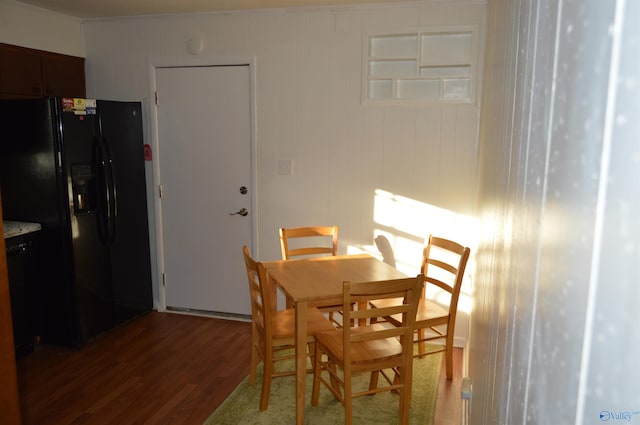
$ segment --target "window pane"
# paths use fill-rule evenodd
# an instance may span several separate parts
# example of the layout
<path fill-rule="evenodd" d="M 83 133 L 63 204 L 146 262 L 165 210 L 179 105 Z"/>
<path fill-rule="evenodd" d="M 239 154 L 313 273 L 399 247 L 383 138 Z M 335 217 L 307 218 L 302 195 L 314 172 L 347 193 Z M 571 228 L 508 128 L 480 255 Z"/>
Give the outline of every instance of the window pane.
<path fill-rule="evenodd" d="M 440 96 L 440 82 L 437 80 L 398 80 L 398 98 L 407 99 L 438 99 Z"/>

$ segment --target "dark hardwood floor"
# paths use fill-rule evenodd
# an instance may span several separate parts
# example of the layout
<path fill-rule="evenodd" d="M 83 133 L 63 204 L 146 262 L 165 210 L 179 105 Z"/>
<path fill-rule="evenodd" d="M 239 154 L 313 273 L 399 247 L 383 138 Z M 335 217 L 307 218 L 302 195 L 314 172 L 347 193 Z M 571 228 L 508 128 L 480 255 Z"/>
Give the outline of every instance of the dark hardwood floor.
<path fill-rule="evenodd" d="M 18 372 L 22 419 L 23 425 L 112 424 L 188 424 L 201 425 L 211 413 L 248 374 L 249 367 L 250 323 L 168 313 L 152 312 L 103 335 L 79 350 L 42 345 L 33 354 L 18 360 Z M 447 382 L 443 372 L 440 381 L 435 425 L 460 424 L 461 405 L 460 401 L 462 350 L 457 349 L 454 358 L 454 379 Z"/>

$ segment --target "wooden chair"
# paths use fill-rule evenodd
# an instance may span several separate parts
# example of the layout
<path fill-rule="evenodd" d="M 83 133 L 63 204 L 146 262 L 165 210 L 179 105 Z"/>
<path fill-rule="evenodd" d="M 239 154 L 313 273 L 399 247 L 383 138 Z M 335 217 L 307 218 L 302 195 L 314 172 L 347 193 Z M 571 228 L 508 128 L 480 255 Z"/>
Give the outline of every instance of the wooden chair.
<path fill-rule="evenodd" d="M 416 277 L 384 281 L 356 283 L 344 282 L 343 297 L 343 309 L 346 323 L 359 323 L 361 319 L 369 325 L 349 327 L 316 333 L 316 345 L 313 386 L 311 402 L 313 406 L 318 406 L 320 383 L 324 384 L 345 407 L 345 424 L 352 424 L 352 398 L 384 391 L 397 391 L 399 395 L 399 408 L 400 424 L 408 424 L 411 395 L 413 351 L 413 325 L 424 278 L 421 274 Z M 354 392 L 352 388 L 352 376 L 359 373 L 379 371 L 383 369 L 393 369 L 397 374 L 399 380 L 379 388 L 374 380 L 367 390 Z M 348 307 L 356 303 L 362 303 L 366 306 L 374 301 L 398 297 L 401 301 L 386 307 L 379 308 L 373 307 L 353 311 Z M 396 315 L 401 317 L 400 327 L 377 323 L 370 324 L 372 319 Z M 322 376 L 323 371 L 329 372 L 329 381 Z M 343 375 L 338 374 L 336 366 L 343 370 Z"/>
<path fill-rule="evenodd" d="M 470 249 L 450 240 L 430 235 L 423 252 L 421 272 L 425 277 L 425 282 L 419 302 L 415 323 L 416 336 L 415 341 L 418 345 L 417 356 L 421 357 L 440 352 L 445 352 L 447 379 L 451 380 L 453 376 L 453 342 L 458 303 L 465 270 L 470 254 Z M 446 308 L 435 302 L 426 298 L 425 293 L 429 283 L 450 294 L 449 304 Z M 426 343 L 439 340 L 445 340 L 441 348 L 426 350 Z M 390 316 L 385 319 L 397 326 L 401 325 L 401 318 L 397 316 Z M 393 299 L 374 303 L 378 307 L 388 306 L 394 303 Z"/>
<path fill-rule="evenodd" d="M 263 360 L 263 380 L 260 404 L 260 410 L 266 410 L 268 406 L 271 383 L 273 377 L 295 375 L 295 370 L 289 370 L 281 372 L 274 372 L 274 364 L 278 361 L 295 358 L 295 311 L 291 309 L 276 311 L 275 289 L 269 284 L 263 264 L 254 260 L 249 253 L 248 246 L 243 246 L 243 252 L 248 278 L 251 301 L 252 319 L 252 346 L 249 383 L 255 383 L 258 363 Z M 310 355 L 313 356 L 313 333 L 336 329 L 318 309 L 310 307 L 307 313 L 308 321 L 307 341 L 310 346 Z M 283 354 L 283 350 L 291 350 L 291 354 Z"/>
<path fill-rule="evenodd" d="M 338 226 L 316 226 L 292 228 L 279 228 L 282 259 L 287 260 L 298 258 L 310 257 L 327 255 L 336 256 L 338 248 Z M 340 327 L 343 324 L 337 320 L 335 316 L 335 312 L 341 312 L 342 306 L 340 299 L 335 299 L 313 304 L 321 311 L 328 314 L 329 318 L 336 326 Z M 294 303 L 287 297 L 286 302 L 287 308 L 292 308 Z"/>

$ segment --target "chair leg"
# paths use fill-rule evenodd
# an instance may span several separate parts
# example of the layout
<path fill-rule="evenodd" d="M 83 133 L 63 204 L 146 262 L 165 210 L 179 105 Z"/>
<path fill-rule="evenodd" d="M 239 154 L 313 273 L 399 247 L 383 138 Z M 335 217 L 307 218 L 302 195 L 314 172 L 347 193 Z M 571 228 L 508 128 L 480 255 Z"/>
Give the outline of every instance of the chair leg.
<path fill-rule="evenodd" d="M 399 391 L 399 425 L 408 425 L 409 421 L 409 412 L 411 392 L 407 384 L 409 379 L 411 379 L 407 377 L 407 372 L 403 369 L 399 369 L 394 380 L 401 384 L 401 387 Z"/>
<path fill-rule="evenodd" d="M 257 371 L 257 367 L 260 360 L 260 357 L 258 347 L 259 341 L 258 332 L 253 322 L 252 327 L 252 340 L 251 351 L 250 370 L 249 383 L 254 384 L 256 380 Z"/>
<path fill-rule="evenodd" d="M 453 333 L 447 334 L 445 350 L 446 368 L 446 376 L 448 380 L 451 380 L 453 377 Z"/>
<path fill-rule="evenodd" d="M 252 348 L 250 366 L 249 384 L 254 384 L 256 380 L 257 372 L 257 366 L 259 362 L 260 358 L 257 347 L 256 346 L 252 344 Z"/>
<path fill-rule="evenodd" d="M 315 346 L 313 367 L 314 371 L 313 380 L 311 402 L 312 406 L 318 406 L 319 396 L 320 379 L 321 369 L 321 365 L 322 353 L 318 344 L 316 342 Z"/>
<path fill-rule="evenodd" d="M 260 403 L 260 411 L 264 411 L 268 408 L 270 392 L 271 383 L 273 375 L 274 370 L 273 357 L 273 353 L 267 353 L 263 361 L 263 380 L 261 396 Z M 271 350 L 271 348 L 268 349 Z"/>
<path fill-rule="evenodd" d="M 370 376 L 370 380 L 369 389 L 370 390 L 376 389 L 378 387 L 378 383 L 380 372 L 381 371 L 372 371 Z"/>
<path fill-rule="evenodd" d="M 394 376 L 392 384 L 390 381 L 390 384 L 394 385 L 398 385 L 402 383 L 400 374 L 401 372 L 399 368 L 393 368 Z M 397 390 L 392 390 L 392 393 L 400 394 L 400 390 L 399 390 L 395 389 Z"/>
<path fill-rule="evenodd" d="M 416 331 L 418 335 L 419 342 L 418 343 L 418 353 L 419 357 L 423 357 L 425 356 L 426 348 L 426 343 L 424 340 L 426 337 L 426 330 L 425 328 L 421 328 Z"/>
<path fill-rule="evenodd" d="M 343 370 L 344 374 L 344 393 L 343 400 L 344 398 L 345 420 L 345 425 L 352 425 L 352 378 L 351 373 Z"/>
<path fill-rule="evenodd" d="M 341 394 L 341 387 L 339 382 L 337 378 L 336 379 L 334 373 L 335 374 L 337 374 L 336 364 L 334 363 L 330 360 L 328 360 L 328 366 L 334 374 L 329 374 L 331 375 L 330 376 L 330 381 L 333 388 L 337 393 L 337 394 Z M 338 396 L 335 398 L 339 400 Z"/>
<path fill-rule="evenodd" d="M 403 387 L 401 390 L 400 388 L 399 405 L 399 425 L 408 425 L 408 418 L 409 418 L 406 399 L 407 398 L 405 389 Z"/>
<path fill-rule="evenodd" d="M 308 355 L 311 365 L 311 369 L 312 371 L 315 367 L 315 342 L 309 342 L 307 345 Z M 309 371 L 307 368 L 307 372 Z"/>

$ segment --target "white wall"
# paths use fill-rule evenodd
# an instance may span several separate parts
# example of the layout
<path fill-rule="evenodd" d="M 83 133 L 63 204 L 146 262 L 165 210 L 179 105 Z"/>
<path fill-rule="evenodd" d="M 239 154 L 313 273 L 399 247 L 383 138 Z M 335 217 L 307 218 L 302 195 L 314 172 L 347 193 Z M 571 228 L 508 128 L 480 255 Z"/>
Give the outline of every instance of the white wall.
<path fill-rule="evenodd" d="M 482 226 L 469 344 L 470 374 L 473 382 L 472 417 L 473 424 L 571 424 L 640 423 L 640 392 L 637 388 L 637 360 L 640 356 L 640 314 L 637 305 L 640 295 L 640 196 L 639 91 L 640 57 L 637 53 L 639 2 L 622 0 L 542 1 L 514 0 L 510 2 L 490 1 L 488 11 L 487 63 L 479 151 L 479 213 Z"/>
<path fill-rule="evenodd" d="M 81 19 L 55 13 L 11 0 L 0 0 L 0 42 L 25 47 L 81 57 L 85 57 L 84 44 L 84 37 Z"/>
<path fill-rule="evenodd" d="M 185 42 L 194 35 L 204 38 L 205 54 L 214 57 L 229 55 L 255 55 L 257 72 L 258 218 L 258 256 L 263 260 L 280 258 L 277 227 L 313 224 L 338 224 L 341 229 L 340 252 L 371 247 L 376 232 L 387 232 L 398 251 L 408 245 L 404 266 L 413 273 L 418 273 L 422 241 L 429 231 L 445 236 L 459 235 L 466 244 L 476 239 L 457 228 L 445 228 L 442 223 L 461 221 L 460 217 L 474 214 L 476 161 L 479 104 L 435 104 L 425 106 L 365 106 L 361 105 L 362 49 L 364 31 L 395 30 L 429 25 L 474 24 L 480 26 L 480 40 L 484 40 L 485 1 L 423 1 L 371 6 L 275 10 L 229 13 L 163 16 L 85 21 L 88 97 L 122 100 L 142 100 L 145 105 L 147 136 L 149 132 L 149 60 L 189 56 Z M 374 218 L 377 189 L 395 195 L 394 205 L 406 205 L 382 222 Z M 410 208 L 438 209 L 439 217 L 422 215 L 417 227 L 406 226 Z M 277 175 L 277 159 L 293 159 L 295 173 L 291 176 Z M 445 210 L 456 217 L 442 219 Z M 465 322 L 459 329 L 466 336 Z"/>

